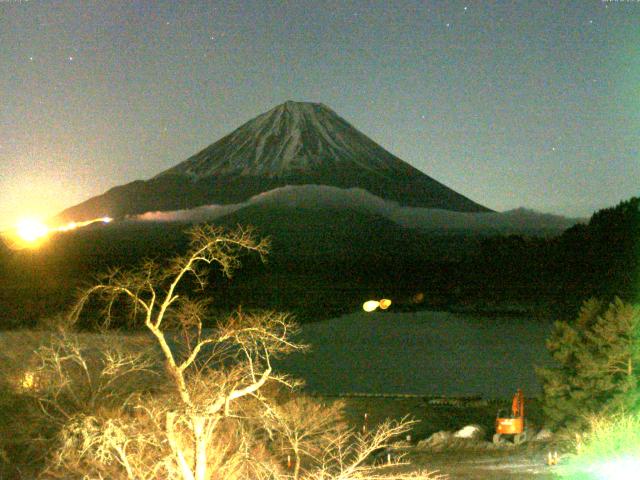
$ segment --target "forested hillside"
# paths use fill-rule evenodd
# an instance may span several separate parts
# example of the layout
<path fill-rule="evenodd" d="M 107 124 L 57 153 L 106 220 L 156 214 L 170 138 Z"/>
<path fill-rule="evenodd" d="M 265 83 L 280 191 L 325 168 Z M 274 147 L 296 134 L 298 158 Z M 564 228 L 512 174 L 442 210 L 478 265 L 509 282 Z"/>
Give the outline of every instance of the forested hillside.
<path fill-rule="evenodd" d="M 607 299 L 616 295 L 627 301 L 637 301 L 640 290 L 640 198 L 636 197 L 595 213 L 586 225 L 576 225 L 555 238 L 520 236 L 434 236 L 400 228 L 383 219 L 345 212 L 307 221 L 308 215 L 283 211 L 280 219 L 268 215 L 243 218 L 231 215 L 223 221 L 233 228 L 238 222 L 255 224 L 260 234 L 272 236 L 271 256 L 265 266 L 251 259 L 232 281 L 217 279 L 223 294 L 217 306 L 222 309 L 244 306 L 294 311 L 301 321 L 316 320 L 355 310 L 367 297 L 386 296 L 394 300 L 393 309 L 440 308 L 504 312 L 541 310 L 556 314 L 563 311 L 571 315 L 584 299 L 595 296 Z M 73 299 L 77 287 L 91 281 L 95 275 L 111 267 L 126 267 L 146 256 L 161 260 L 187 248 L 184 231 L 189 225 L 177 223 L 157 223 L 145 224 L 132 222 L 108 227 L 99 226 L 56 236 L 39 250 L 12 251 L 3 246 L 0 253 L 0 324 L 3 328 L 34 325 L 38 318 L 64 310 Z"/>

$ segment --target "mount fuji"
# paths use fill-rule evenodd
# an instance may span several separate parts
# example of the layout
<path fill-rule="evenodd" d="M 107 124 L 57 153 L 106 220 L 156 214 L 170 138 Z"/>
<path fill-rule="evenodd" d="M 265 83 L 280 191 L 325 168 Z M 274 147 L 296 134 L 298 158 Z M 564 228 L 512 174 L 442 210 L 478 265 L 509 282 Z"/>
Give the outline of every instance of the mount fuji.
<path fill-rule="evenodd" d="M 416 207 L 468 213 L 491 212 L 487 208 L 450 189 L 392 154 L 359 131 L 324 104 L 288 101 L 249 121 L 227 135 L 186 160 L 146 181 L 140 180 L 114 188 L 62 212 L 57 218 L 67 221 L 81 221 L 106 215 L 117 218 L 153 212 L 187 210 L 208 205 L 229 205 L 244 202 L 258 195 L 288 186 L 316 185 L 347 189 L 360 189 L 384 200 L 394 202 L 403 207 Z"/>

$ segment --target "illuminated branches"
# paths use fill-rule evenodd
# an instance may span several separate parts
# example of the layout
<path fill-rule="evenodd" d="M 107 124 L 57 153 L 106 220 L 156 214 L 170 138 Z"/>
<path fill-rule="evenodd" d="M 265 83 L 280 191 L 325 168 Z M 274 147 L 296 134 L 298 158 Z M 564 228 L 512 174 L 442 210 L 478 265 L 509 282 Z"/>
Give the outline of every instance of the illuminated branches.
<path fill-rule="evenodd" d="M 259 397 L 259 391 L 269 380 L 292 386 L 288 379 L 273 374 L 271 356 L 303 348 L 287 339 L 296 328 L 287 315 L 271 313 L 252 315 L 238 313 L 216 327 L 205 332 L 202 325 L 208 303 L 189 299 L 178 293 L 178 288 L 186 276 L 191 276 L 202 289 L 206 287 L 209 267 L 217 265 L 227 277 L 240 265 L 239 256 L 244 251 L 254 252 L 263 257 L 267 254 L 268 241 L 264 240 L 257 241 L 249 230 L 239 229 L 231 232 L 205 225 L 190 230 L 191 243 L 189 251 L 185 255 L 175 258 L 164 269 L 152 262 L 145 262 L 137 269 L 128 272 L 114 271 L 102 278 L 102 282 L 84 292 L 72 314 L 72 319 L 77 319 L 91 295 L 99 295 L 106 300 L 108 320 L 115 300 L 122 298 L 131 305 L 134 319 L 141 312 L 145 327 L 153 334 L 161 350 L 168 375 L 180 401 L 165 414 L 164 429 L 171 452 L 182 478 L 203 480 L 209 478 L 208 451 L 214 431 L 222 418 L 232 415 L 234 402 L 245 396 Z M 183 344 L 175 334 L 168 334 L 177 328 L 183 332 Z M 198 362 L 202 356 L 206 360 Z"/>
<path fill-rule="evenodd" d="M 378 467 L 370 462 L 372 454 L 389 446 L 411 423 L 387 424 L 364 436 L 344 427 L 339 404 L 325 409 L 310 399 L 297 398 L 283 403 L 279 392 L 292 390 L 298 382 L 273 370 L 273 358 L 306 348 L 292 340 L 298 328 L 286 313 L 239 311 L 205 329 L 210 299 L 192 299 L 186 292 L 206 288 L 209 268 L 218 268 L 229 277 L 240 265 L 240 255 L 249 251 L 263 257 L 267 252 L 267 241 L 255 239 L 250 230 L 227 231 L 204 225 L 191 230 L 191 243 L 188 252 L 163 266 L 149 261 L 130 271 L 110 271 L 98 284 L 84 291 L 70 317 L 76 323 L 92 297 L 98 297 L 106 304 L 104 326 L 108 326 L 114 307 L 128 304 L 132 321 L 142 322 L 154 347 L 144 358 L 108 353 L 94 355 L 64 338 L 60 349 L 41 350 L 42 366 L 38 379 L 55 378 L 48 388 L 39 391 L 48 414 L 61 420 L 59 445 L 46 472 L 49 476 L 125 479 L 237 480 L 242 479 L 304 479 L 311 480 L 385 478 L 435 478 L 428 474 L 399 474 L 377 475 Z M 147 375 L 128 387 L 129 393 L 114 394 L 110 379 L 138 378 L 135 375 Z M 91 404 L 85 409 L 76 391 L 89 385 Z M 155 356 L 161 358 L 161 369 L 141 360 Z M 114 411 L 115 402 L 103 402 L 111 397 L 119 399 L 124 407 Z"/>

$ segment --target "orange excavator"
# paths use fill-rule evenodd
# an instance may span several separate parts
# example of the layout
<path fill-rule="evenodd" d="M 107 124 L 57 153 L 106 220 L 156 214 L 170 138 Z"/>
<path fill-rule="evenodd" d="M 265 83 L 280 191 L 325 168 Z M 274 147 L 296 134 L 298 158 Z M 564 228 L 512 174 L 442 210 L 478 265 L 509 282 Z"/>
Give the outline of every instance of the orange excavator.
<path fill-rule="evenodd" d="M 499 443 L 505 435 L 513 436 L 513 444 L 519 444 L 525 441 L 527 436 L 527 432 L 525 427 L 524 412 L 524 396 L 521 390 L 518 389 L 512 400 L 511 416 L 505 416 L 504 411 L 499 409 L 496 420 L 496 432 L 493 437 L 493 443 Z"/>

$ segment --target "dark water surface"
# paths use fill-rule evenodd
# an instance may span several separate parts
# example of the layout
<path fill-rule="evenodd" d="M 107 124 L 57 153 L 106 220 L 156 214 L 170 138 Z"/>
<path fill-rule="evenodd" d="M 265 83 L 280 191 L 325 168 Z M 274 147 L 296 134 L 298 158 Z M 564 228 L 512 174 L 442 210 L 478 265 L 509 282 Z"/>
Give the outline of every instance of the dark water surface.
<path fill-rule="evenodd" d="M 545 340 L 551 331 L 552 323 L 516 317 L 484 317 L 444 312 L 424 311 L 408 313 L 377 312 L 370 314 L 356 313 L 325 321 L 304 325 L 300 340 L 311 345 L 311 351 L 304 354 L 295 354 L 276 362 L 277 369 L 304 379 L 308 390 L 321 393 L 334 394 L 346 392 L 389 393 L 407 393 L 439 396 L 481 395 L 485 398 L 509 397 L 520 387 L 528 396 L 538 395 L 541 389 L 534 372 L 534 365 L 548 364 L 551 360 L 545 348 Z"/>

